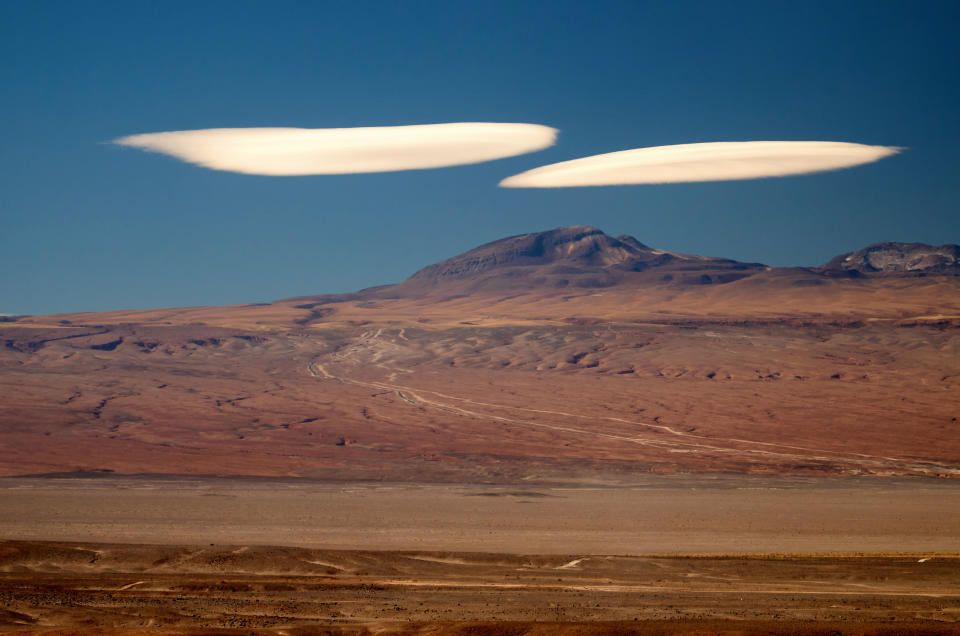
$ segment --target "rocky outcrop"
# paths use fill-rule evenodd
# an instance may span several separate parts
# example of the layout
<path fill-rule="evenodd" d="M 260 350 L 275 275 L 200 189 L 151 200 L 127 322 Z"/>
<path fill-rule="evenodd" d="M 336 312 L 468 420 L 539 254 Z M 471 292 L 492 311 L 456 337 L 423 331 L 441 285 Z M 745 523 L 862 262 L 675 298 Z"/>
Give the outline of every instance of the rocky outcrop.
<path fill-rule="evenodd" d="M 865 274 L 882 272 L 889 273 L 953 273 L 960 274 L 960 246 L 950 244 L 937 247 L 919 243 L 885 242 L 871 245 L 863 249 L 838 256 L 819 269 L 825 272 L 857 272 Z"/>

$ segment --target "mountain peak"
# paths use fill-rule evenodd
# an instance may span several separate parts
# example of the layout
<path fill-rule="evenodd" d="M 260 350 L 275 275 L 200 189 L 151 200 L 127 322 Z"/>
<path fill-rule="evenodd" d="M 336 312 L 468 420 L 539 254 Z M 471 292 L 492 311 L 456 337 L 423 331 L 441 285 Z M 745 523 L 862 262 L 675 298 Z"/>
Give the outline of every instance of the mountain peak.
<path fill-rule="evenodd" d="M 537 265 L 551 264 L 560 262 L 575 263 L 593 266 L 607 267 L 623 263 L 642 255 L 650 250 L 634 239 L 630 239 L 633 243 L 626 243 L 607 235 L 599 229 L 591 226 L 573 226 L 510 237 L 484 245 L 463 255 L 487 256 L 493 259 L 485 261 L 491 264 L 505 264 L 509 263 Z"/>
<path fill-rule="evenodd" d="M 625 282 L 637 273 L 672 264 L 686 266 L 695 264 L 724 269 L 745 269 L 761 267 L 755 264 L 739 264 L 734 261 L 680 255 L 650 248 L 631 236 L 622 235 L 615 238 L 592 226 L 572 226 L 509 237 L 485 244 L 454 257 L 422 269 L 391 291 L 400 292 L 430 289 L 455 283 L 461 283 L 471 288 L 566 287 L 604 287 Z"/>
<path fill-rule="evenodd" d="M 493 269 L 530 266 L 551 267 L 562 265 L 577 267 L 604 268 L 625 264 L 638 259 L 648 259 L 652 251 L 631 237 L 626 240 L 610 237 L 598 228 L 587 226 L 573 226 L 503 238 L 480 246 L 460 255 L 422 269 L 410 278 L 410 282 L 439 282 L 445 280 L 471 278 Z"/>

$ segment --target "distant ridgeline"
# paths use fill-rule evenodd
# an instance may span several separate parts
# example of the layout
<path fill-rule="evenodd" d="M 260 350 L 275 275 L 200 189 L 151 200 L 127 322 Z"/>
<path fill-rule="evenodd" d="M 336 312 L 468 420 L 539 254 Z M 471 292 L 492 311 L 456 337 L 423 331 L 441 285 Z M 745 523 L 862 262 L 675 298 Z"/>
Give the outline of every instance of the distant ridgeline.
<path fill-rule="evenodd" d="M 760 263 L 740 262 L 736 260 L 675 253 L 649 247 L 629 235 L 612 237 L 591 226 L 574 226 L 499 239 L 422 269 L 400 284 L 377 290 L 386 296 L 401 297 L 445 286 L 458 287 L 462 292 L 509 290 L 528 288 L 600 288 L 623 284 L 651 284 L 696 285 L 728 283 L 773 269 L 787 271 L 806 277 L 877 275 L 914 275 L 930 273 L 960 274 L 960 245 L 946 245 L 937 247 L 916 243 L 881 243 L 838 256 L 822 267 L 770 268 Z"/>

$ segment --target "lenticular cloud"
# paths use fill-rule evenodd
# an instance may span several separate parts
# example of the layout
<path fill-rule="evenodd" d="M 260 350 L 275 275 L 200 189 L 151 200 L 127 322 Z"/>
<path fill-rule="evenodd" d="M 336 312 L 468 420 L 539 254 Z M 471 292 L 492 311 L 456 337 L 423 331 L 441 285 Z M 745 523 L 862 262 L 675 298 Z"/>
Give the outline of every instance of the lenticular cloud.
<path fill-rule="evenodd" d="M 780 141 L 702 143 L 641 148 L 592 156 L 545 166 L 515 175 L 501 181 L 501 187 L 519 187 L 542 188 L 735 180 L 795 175 L 846 168 L 876 161 L 899 152 L 900 148 L 839 142 Z"/>
<path fill-rule="evenodd" d="M 468 123 L 326 129 L 275 128 L 224 128 L 139 134 L 116 139 L 114 143 L 169 155 L 194 164 L 217 170 L 272 176 L 364 173 L 434 168 L 483 162 L 533 152 L 553 145 L 558 130 L 541 125 L 517 123 Z"/>

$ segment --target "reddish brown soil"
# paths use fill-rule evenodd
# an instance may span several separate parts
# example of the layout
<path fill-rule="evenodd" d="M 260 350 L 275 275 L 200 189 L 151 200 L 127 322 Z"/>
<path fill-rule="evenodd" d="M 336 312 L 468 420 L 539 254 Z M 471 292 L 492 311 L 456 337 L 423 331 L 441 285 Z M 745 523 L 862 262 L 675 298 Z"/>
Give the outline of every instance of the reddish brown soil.
<path fill-rule="evenodd" d="M 264 305 L 24 318 L 0 326 L 0 476 L 97 470 L 121 473 L 223 474 L 407 481 L 499 482 L 542 481 L 573 473 L 712 471 L 754 473 L 958 476 L 960 468 L 960 277 L 823 279 L 816 285 L 796 284 L 808 274 L 774 270 L 718 286 L 660 285 L 459 295 L 454 284 L 441 295 L 401 298 L 355 296 L 297 299 Z"/>

